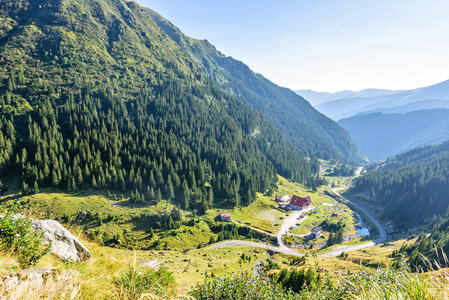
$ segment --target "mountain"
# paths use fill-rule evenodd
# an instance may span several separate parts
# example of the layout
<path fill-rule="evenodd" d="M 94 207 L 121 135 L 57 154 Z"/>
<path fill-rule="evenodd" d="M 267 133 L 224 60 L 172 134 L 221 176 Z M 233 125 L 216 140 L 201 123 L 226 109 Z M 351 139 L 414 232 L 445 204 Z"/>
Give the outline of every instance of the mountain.
<path fill-rule="evenodd" d="M 229 205 L 249 204 L 257 191 L 267 191 L 277 181 L 276 173 L 312 186 L 318 184 L 313 174 L 318 168 L 316 161 L 309 162 L 259 113 L 217 87 L 182 49 L 160 29 L 138 3 L 121 0 L 81 0 L 75 1 L 53 0 L 0 0 L 0 81 L 0 171 L 2 176 L 21 178 L 23 194 L 39 191 L 39 187 L 51 186 L 74 191 L 89 188 L 132 192 L 131 201 L 143 204 L 170 198 L 185 209 L 191 207 L 203 211 L 214 199 L 226 201 Z"/>
<path fill-rule="evenodd" d="M 311 103 L 312 103 L 315 108 L 317 105 L 336 100 L 345 98 L 349 99 L 351 98 L 355 98 L 385 96 L 400 92 L 401 91 L 395 91 L 383 89 L 364 89 L 366 90 L 357 91 L 345 90 L 333 93 L 323 92 L 318 92 L 311 90 L 294 90 L 297 94 L 303 97 Z"/>
<path fill-rule="evenodd" d="M 370 194 L 369 200 L 377 206 L 381 207 L 384 212 L 384 216 L 395 221 L 398 226 L 418 225 L 422 222 L 428 221 L 435 215 L 444 215 L 449 207 L 449 196 L 447 192 L 447 178 L 449 178 L 449 140 L 438 145 L 416 148 L 369 167 L 368 172 L 357 180 L 353 190 L 360 192 L 365 191 Z"/>
<path fill-rule="evenodd" d="M 369 89 L 347 95 L 347 91 L 343 92 L 344 96 L 336 99 L 328 98 L 333 100 L 318 103 L 315 108 L 324 114 L 335 120 L 339 120 L 343 118 L 347 118 L 359 114 L 371 112 L 382 112 L 387 109 L 391 109 L 396 113 L 404 113 L 413 110 L 439 108 L 445 108 L 449 106 L 449 80 L 428 87 L 411 90 L 399 91 Z"/>
<path fill-rule="evenodd" d="M 359 116 L 369 114 L 376 112 L 387 114 L 404 113 L 421 110 L 427 109 L 444 108 L 449 109 L 449 100 L 433 100 L 428 100 L 418 101 L 412 103 L 394 107 L 390 108 L 382 108 L 366 111 L 360 112 L 354 116 Z"/>
<path fill-rule="evenodd" d="M 296 93 L 305 99 L 315 107 L 317 105 L 326 102 L 342 98 L 353 93 L 353 91 L 346 90 L 337 92 L 335 93 L 323 92 L 319 92 L 308 89 L 309 90 L 294 90 L 295 94 Z"/>
<path fill-rule="evenodd" d="M 333 121 L 318 112 L 305 100 L 290 90 L 278 86 L 259 74 L 254 73 L 250 68 L 243 63 L 221 53 L 211 44 L 206 40 L 197 40 L 184 35 L 177 27 L 152 10 L 145 9 L 151 17 L 183 50 L 194 61 L 201 67 L 207 76 L 228 93 L 236 97 L 250 107 L 260 112 L 299 149 L 308 156 L 329 159 L 333 158 L 345 162 L 355 164 L 359 162 L 362 157 L 348 133 Z"/>
<path fill-rule="evenodd" d="M 449 139 L 449 109 L 433 109 L 416 111 L 403 114 L 392 114 L 374 113 L 356 116 L 340 120 L 338 123 L 350 133 L 360 149 L 364 153 L 370 158 L 376 161 L 380 161 L 397 154 L 418 147 L 427 145 L 438 144 Z"/>
<path fill-rule="evenodd" d="M 391 257 L 406 257 L 410 265 L 415 269 L 427 269 L 431 267 L 438 268 L 446 262 L 438 258 L 449 255 L 449 196 L 448 192 L 449 164 L 449 141 L 441 144 L 414 149 L 383 162 L 369 167 L 367 173 L 357 179 L 353 192 L 365 195 L 369 202 L 381 210 L 385 218 L 393 221 L 398 228 L 405 229 L 415 226 L 419 226 L 424 229 L 423 233 L 418 237 L 417 242 L 410 245 L 405 245 L 399 250 L 394 251 Z"/>

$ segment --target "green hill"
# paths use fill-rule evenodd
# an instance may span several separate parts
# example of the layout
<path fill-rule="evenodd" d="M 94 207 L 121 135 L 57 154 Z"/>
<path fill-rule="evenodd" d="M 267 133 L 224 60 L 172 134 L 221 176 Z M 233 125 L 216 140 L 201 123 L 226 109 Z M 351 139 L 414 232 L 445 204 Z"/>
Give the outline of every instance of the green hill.
<path fill-rule="evenodd" d="M 438 145 L 419 148 L 401 154 L 384 162 L 371 166 L 370 171 L 356 181 L 354 191 L 362 195 L 383 212 L 383 216 L 388 220 L 392 220 L 398 229 L 407 230 L 412 227 L 417 227 L 421 233 L 416 242 L 409 244 L 404 244 L 400 249 L 393 251 L 392 256 L 398 260 L 405 256 L 413 270 L 432 269 L 437 270 L 443 267 L 447 267 L 447 257 L 449 253 L 449 196 L 448 192 L 449 164 L 449 141 Z"/>
<path fill-rule="evenodd" d="M 262 113 L 272 124 L 289 138 L 295 146 L 308 156 L 326 159 L 337 159 L 343 162 L 355 164 L 360 162 L 362 156 L 348 133 L 335 122 L 318 112 L 303 98 L 292 91 L 278 86 L 259 74 L 254 73 L 250 68 L 243 63 L 221 53 L 211 44 L 206 40 L 197 40 L 184 35 L 177 27 L 152 10 L 146 9 L 148 13 L 159 26 L 202 68 L 206 75 L 214 81 L 217 85 L 249 106 Z"/>
<path fill-rule="evenodd" d="M 203 211 L 214 199 L 223 200 L 230 206 L 249 203 L 254 199 L 256 191 L 267 191 L 276 180 L 276 173 L 310 185 L 316 185 L 312 170 L 317 170 L 317 165 L 312 165 L 262 116 L 216 86 L 181 48 L 164 33 L 138 4 L 122 0 L 84 0 L 74 1 L 52 0 L 21 0 L 17 1 L 0 1 L 0 94 L 1 129 L 0 134 L 0 167 L 2 176 L 8 175 L 23 180 L 23 193 L 36 191 L 43 186 L 53 186 L 75 191 L 88 187 L 113 189 L 125 192 L 133 192 L 131 200 L 138 203 L 156 202 L 162 198 L 174 200 L 185 209 L 191 206 Z"/>
<path fill-rule="evenodd" d="M 354 189 L 359 192 L 366 192 L 374 205 L 382 208 L 385 217 L 395 221 L 396 225 L 400 227 L 416 226 L 427 223 L 435 216 L 442 216 L 449 208 L 448 184 L 449 172 L 449 141 L 436 146 L 429 146 L 408 151 L 379 164 L 371 166 L 372 170 L 357 180 Z"/>

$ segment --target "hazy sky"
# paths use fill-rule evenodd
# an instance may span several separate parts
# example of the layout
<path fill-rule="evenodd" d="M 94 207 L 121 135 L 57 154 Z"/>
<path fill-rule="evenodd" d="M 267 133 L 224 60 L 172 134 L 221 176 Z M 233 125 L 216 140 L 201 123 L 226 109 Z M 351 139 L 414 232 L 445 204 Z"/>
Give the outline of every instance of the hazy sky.
<path fill-rule="evenodd" d="M 158 12 L 178 27 L 186 34 L 192 37 L 209 40 L 222 53 L 244 62 L 251 68 L 279 85 L 294 89 L 311 89 L 319 91 L 335 91 L 347 89 L 357 90 L 368 88 L 406 89 L 425 86 L 449 79 L 449 0 L 376 0 L 372 1 L 354 0 L 323 1 L 319 0 L 232 0 L 221 1 L 201 0 L 136 0 L 141 4 Z"/>

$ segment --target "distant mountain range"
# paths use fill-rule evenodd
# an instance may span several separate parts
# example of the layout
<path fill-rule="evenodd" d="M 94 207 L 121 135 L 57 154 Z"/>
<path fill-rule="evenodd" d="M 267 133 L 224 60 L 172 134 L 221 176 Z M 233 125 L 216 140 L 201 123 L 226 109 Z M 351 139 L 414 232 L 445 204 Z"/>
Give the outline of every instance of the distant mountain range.
<path fill-rule="evenodd" d="M 346 99 L 357 98 L 369 97 L 384 96 L 390 95 L 403 91 L 396 91 L 381 89 L 367 89 L 359 91 L 344 90 L 333 93 L 325 92 L 318 92 L 308 89 L 310 90 L 295 90 L 296 93 L 301 96 L 308 100 L 313 106 L 316 106 L 323 103 L 346 98 Z"/>
<path fill-rule="evenodd" d="M 315 106 L 316 109 L 331 118 L 337 121 L 343 118 L 347 118 L 361 113 L 365 114 L 373 112 L 398 113 L 403 113 L 421 109 L 444 108 L 449 108 L 449 80 L 427 87 L 410 90 L 397 91 L 378 89 L 368 89 L 357 92 L 349 91 L 344 91 L 333 93 L 316 92 L 309 90 L 299 90 L 295 92 L 302 96 Z"/>
<path fill-rule="evenodd" d="M 335 120 L 349 132 L 361 151 L 374 160 L 383 160 L 390 156 L 409 150 L 416 147 L 440 143 L 449 139 L 449 80 L 431 86 L 417 89 L 397 91 L 378 89 L 368 89 L 357 92 L 351 91 L 343 91 L 332 93 L 315 92 L 310 90 L 295 91 L 314 104 L 315 108 L 324 114 Z"/>
<path fill-rule="evenodd" d="M 377 161 L 384 160 L 390 156 L 421 146 L 437 144 L 449 140 L 449 109 L 432 109 L 409 112 L 404 114 L 392 114 L 374 113 L 362 115 L 340 120 L 338 123 L 348 131 L 359 147 L 362 152 L 372 159 Z"/>

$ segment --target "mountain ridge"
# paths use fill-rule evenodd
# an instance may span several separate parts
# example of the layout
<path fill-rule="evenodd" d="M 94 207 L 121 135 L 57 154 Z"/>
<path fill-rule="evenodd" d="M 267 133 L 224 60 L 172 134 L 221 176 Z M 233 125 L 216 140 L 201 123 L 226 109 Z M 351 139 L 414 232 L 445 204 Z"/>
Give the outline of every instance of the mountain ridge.
<path fill-rule="evenodd" d="M 413 111 L 405 113 L 386 114 L 379 112 L 365 114 L 339 120 L 339 124 L 349 131 L 360 148 L 370 158 L 379 161 L 414 148 L 429 145 L 438 144 L 449 139 L 449 109 L 434 108 L 436 109 Z"/>
<path fill-rule="evenodd" d="M 102 189 L 109 188 L 132 193 L 131 202 L 149 204 L 162 198 L 175 200 L 185 209 L 206 210 L 213 201 L 213 195 L 231 206 L 250 203 L 255 197 L 257 191 L 265 192 L 277 181 L 276 173 L 312 186 L 319 182 L 312 169 L 313 161 L 309 163 L 262 115 L 223 91 L 204 75 L 203 71 L 157 26 L 138 3 L 119 0 L 80 0 L 76 1 L 48 0 L 20 0 L 13 2 L 2 0 L 0 4 L 0 16 L 3 26 L 1 32 L 0 75 L 2 96 L 0 100 L 0 169 L 3 175 L 15 176 L 23 180 L 22 189 L 25 194 L 39 190 L 38 186 L 63 188 L 71 192 L 86 188 Z"/>
<path fill-rule="evenodd" d="M 200 65 L 205 73 L 217 84 L 230 94 L 237 97 L 246 104 L 260 112 L 292 141 L 306 156 L 318 157 L 327 159 L 335 158 L 345 162 L 356 163 L 360 162 L 362 156 L 358 151 L 350 136 L 335 123 L 315 110 L 307 101 L 290 90 L 276 85 L 261 75 L 253 72 L 249 67 L 242 62 L 226 56 L 206 40 L 193 39 L 183 34 L 177 27 L 157 13 L 150 9 L 145 9 L 157 24 L 196 62 Z"/>
<path fill-rule="evenodd" d="M 449 79 L 426 87 L 408 90 L 396 90 L 368 89 L 357 92 L 349 93 L 352 91 L 343 91 L 343 97 L 340 97 L 340 92 L 327 94 L 328 101 L 322 102 L 316 102 L 315 107 L 321 112 L 335 120 L 346 118 L 365 112 L 376 111 L 384 109 L 391 109 L 396 108 L 396 112 L 407 112 L 399 110 L 401 106 L 405 106 L 417 102 L 421 102 L 420 109 L 441 108 L 446 107 L 447 104 L 437 107 L 435 106 L 437 102 L 442 103 L 442 101 L 449 101 Z M 304 91 L 313 99 L 320 99 L 321 94 L 313 91 Z M 425 101 L 429 101 L 429 106 L 425 106 Z"/>

